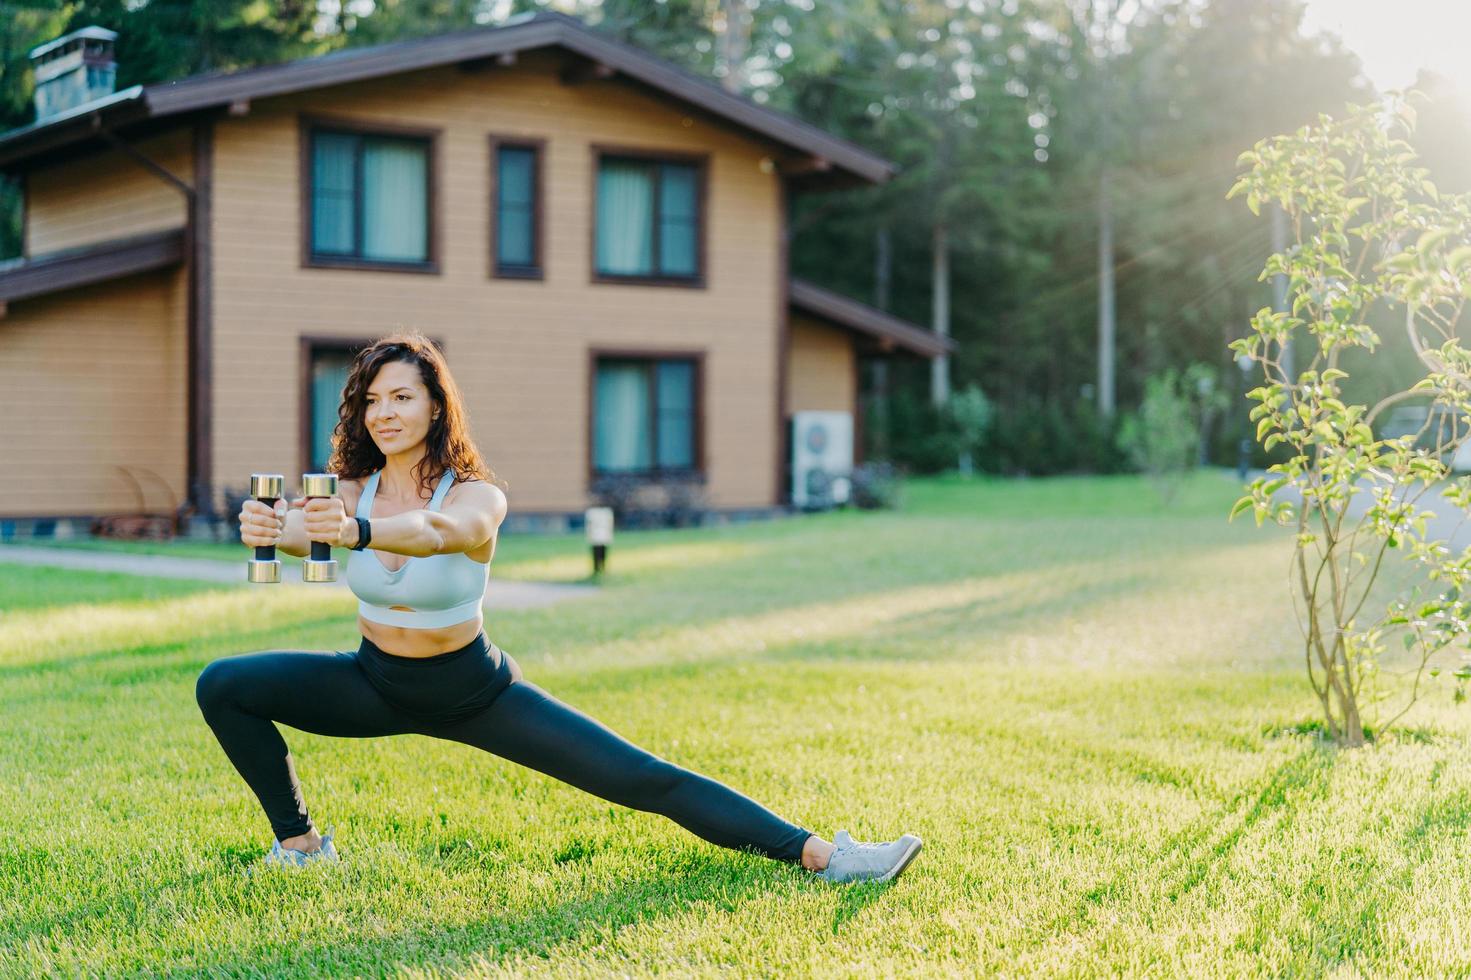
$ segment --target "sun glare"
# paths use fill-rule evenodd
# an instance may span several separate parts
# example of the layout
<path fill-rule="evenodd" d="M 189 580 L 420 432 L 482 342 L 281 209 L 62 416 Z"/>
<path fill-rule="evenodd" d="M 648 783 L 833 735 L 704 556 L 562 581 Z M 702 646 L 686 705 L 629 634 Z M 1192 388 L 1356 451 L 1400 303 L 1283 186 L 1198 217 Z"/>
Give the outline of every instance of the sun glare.
<path fill-rule="evenodd" d="M 1337 35 L 1361 59 L 1366 77 L 1381 91 L 1412 86 L 1421 67 L 1447 77 L 1463 95 L 1471 96 L 1471 60 L 1466 57 L 1467 40 L 1471 37 L 1471 2 L 1461 0 L 1308 0 L 1304 24 L 1309 31 L 1326 31 Z"/>

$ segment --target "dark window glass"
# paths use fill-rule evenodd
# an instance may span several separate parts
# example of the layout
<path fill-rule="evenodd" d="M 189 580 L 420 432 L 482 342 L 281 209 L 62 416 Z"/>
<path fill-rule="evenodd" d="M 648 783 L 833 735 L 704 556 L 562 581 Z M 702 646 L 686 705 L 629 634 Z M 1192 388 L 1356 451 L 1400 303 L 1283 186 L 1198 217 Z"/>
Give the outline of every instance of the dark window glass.
<path fill-rule="evenodd" d="M 536 269 L 536 150 L 530 147 L 502 146 L 497 150 L 496 251 L 497 269 L 511 271 L 532 271 Z"/>

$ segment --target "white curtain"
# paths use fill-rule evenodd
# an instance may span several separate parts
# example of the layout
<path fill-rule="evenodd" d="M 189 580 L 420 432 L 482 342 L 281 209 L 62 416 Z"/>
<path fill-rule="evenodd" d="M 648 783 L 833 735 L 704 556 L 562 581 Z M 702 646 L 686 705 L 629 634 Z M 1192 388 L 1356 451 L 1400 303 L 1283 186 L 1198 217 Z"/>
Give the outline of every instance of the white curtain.
<path fill-rule="evenodd" d="M 653 271 L 652 238 L 652 184 L 647 166 L 627 161 L 603 160 L 599 169 L 597 187 L 597 231 L 596 254 L 597 270 L 604 273 L 628 275 L 649 274 Z"/>
<path fill-rule="evenodd" d="M 638 470 L 650 468 L 652 464 L 650 412 L 648 379 L 645 367 L 639 364 L 610 362 L 598 365 L 595 398 L 595 468 L 602 470 Z"/>
<path fill-rule="evenodd" d="M 427 261 L 427 151 L 422 143 L 399 140 L 374 139 L 363 144 L 363 174 L 364 184 L 363 253 L 366 258 L 408 261 Z"/>
<path fill-rule="evenodd" d="M 341 134 L 319 133 L 313 139 L 312 198 L 312 251 L 321 254 L 351 254 L 354 250 L 354 240 L 355 154 L 357 137 Z"/>

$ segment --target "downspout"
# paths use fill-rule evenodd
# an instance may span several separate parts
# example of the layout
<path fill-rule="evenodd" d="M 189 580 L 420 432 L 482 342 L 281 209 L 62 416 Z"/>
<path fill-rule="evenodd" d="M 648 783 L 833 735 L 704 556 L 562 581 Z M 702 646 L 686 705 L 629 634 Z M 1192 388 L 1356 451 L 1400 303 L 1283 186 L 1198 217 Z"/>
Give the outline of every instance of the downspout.
<path fill-rule="evenodd" d="M 182 194 L 186 204 L 185 248 L 188 266 L 186 315 L 187 409 L 186 495 L 190 512 L 209 521 L 215 517 L 212 496 L 211 419 L 212 357 L 212 310 L 209 288 L 211 275 L 210 236 L 210 176 L 212 172 L 213 127 L 209 121 L 197 123 L 193 130 L 194 181 L 192 185 L 103 126 L 99 115 L 92 116 L 92 130 L 107 143 Z M 179 530 L 187 530 L 186 520 L 181 520 Z"/>
<path fill-rule="evenodd" d="M 779 226 L 778 265 L 778 289 L 779 301 L 777 343 L 776 385 L 777 421 L 776 443 L 775 506 L 784 511 L 790 503 L 790 431 L 787 394 L 790 348 L 790 211 L 792 194 L 787 178 L 778 173 Z"/>

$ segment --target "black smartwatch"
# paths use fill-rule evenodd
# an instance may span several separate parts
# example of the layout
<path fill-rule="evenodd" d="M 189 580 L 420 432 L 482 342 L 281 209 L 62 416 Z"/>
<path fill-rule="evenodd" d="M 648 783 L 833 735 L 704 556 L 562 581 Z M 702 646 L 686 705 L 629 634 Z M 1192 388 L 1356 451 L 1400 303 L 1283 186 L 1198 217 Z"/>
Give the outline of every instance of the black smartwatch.
<path fill-rule="evenodd" d="M 371 539 L 371 529 L 370 520 L 362 517 L 355 517 L 358 527 L 358 542 L 349 550 L 355 550 L 360 551 L 366 549 Z"/>

